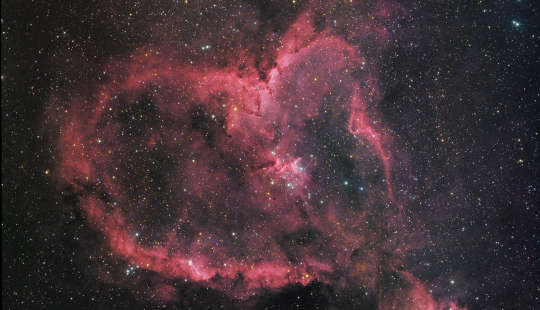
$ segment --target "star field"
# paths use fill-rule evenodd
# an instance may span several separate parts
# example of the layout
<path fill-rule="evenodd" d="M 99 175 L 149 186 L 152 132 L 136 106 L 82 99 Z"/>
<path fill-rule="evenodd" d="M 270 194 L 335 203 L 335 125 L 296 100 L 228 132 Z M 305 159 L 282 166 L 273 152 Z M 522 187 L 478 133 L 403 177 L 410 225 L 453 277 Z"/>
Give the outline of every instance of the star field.
<path fill-rule="evenodd" d="M 2 3 L 2 191 L 3 307 L 7 309 L 115 309 L 119 308 L 234 309 L 532 309 L 538 304 L 538 157 L 539 43 L 538 10 L 532 1 L 463 2 L 457 1 L 179 1 Z"/>

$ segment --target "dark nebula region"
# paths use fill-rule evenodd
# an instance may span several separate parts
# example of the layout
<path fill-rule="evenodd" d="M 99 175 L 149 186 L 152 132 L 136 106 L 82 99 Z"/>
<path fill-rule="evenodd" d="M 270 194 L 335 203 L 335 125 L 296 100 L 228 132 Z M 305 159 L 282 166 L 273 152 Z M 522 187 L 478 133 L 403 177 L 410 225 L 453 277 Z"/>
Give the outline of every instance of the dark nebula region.
<path fill-rule="evenodd" d="M 406 309 L 446 310 L 471 309 L 475 271 L 439 274 L 431 269 L 432 262 L 443 264 L 452 259 L 432 252 L 436 248 L 446 251 L 443 236 L 432 237 L 426 226 L 434 221 L 417 209 L 423 205 L 442 218 L 460 215 L 438 208 L 464 191 L 451 188 L 449 198 L 425 198 L 427 191 L 437 192 L 436 170 L 418 171 L 418 155 L 406 140 L 423 139 L 401 135 L 399 131 L 422 122 L 422 114 L 404 116 L 405 122 L 384 116 L 384 105 L 400 93 L 385 94 L 390 64 L 383 62 L 400 39 L 397 24 L 405 23 L 411 13 L 410 5 L 388 1 L 292 2 L 289 12 L 268 4 L 231 3 L 226 11 L 232 15 L 225 23 L 206 24 L 192 23 L 186 31 L 200 34 L 199 39 L 183 44 L 165 19 L 143 43 L 125 44 L 105 58 L 71 72 L 77 81 L 48 93 L 40 127 L 52 159 L 44 173 L 61 197 L 55 206 L 81 221 L 87 238 L 82 255 L 103 265 L 89 264 L 86 275 L 91 281 L 126 290 L 144 305 L 184 309 L 288 309 L 307 290 L 313 303 L 305 309 Z M 354 302 L 332 304 L 341 294 Z M 445 135 L 439 134 L 439 143 L 455 143 Z M 322 302 L 313 301 L 313 292 L 327 297 Z M 430 95 L 445 101 L 447 92 Z M 481 206 L 482 199 L 470 196 L 476 205 Z M 412 84 L 417 75 L 406 78 Z M 436 259 L 422 258 L 429 253 Z M 466 232 L 465 226 L 453 230 Z"/>

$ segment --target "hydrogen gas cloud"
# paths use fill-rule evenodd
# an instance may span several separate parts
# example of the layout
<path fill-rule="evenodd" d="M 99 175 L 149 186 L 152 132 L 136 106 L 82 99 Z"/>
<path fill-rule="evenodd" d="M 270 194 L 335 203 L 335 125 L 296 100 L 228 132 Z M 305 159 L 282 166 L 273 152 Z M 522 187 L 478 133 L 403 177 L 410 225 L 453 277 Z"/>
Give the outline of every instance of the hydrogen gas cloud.
<path fill-rule="evenodd" d="M 165 35 L 162 43 L 137 46 L 103 64 L 100 81 L 85 81 L 73 97 L 53 96 L 50 100 L 51 115 L 57 117 L 59 105 L 66 108 L 58 123 L 56 145 L 59 160 L 54 170 L 60 188 L 74 198 L 91 227 L 103 235 L 101 249 L 125 264 L 125 274 L 110 275 L 108 281 L 137 289 L 137 285 L 128 286 L 125 279 L 144 272 L 147 276 L 145 287 L 158 302 L 180 303 L 183 297 L 176 284 L 194 285 L 215 290 L 240 303 L 296 285 L 326 284 L 338 291 L 355 287 L 376 299 L 375 306 L 380 309 L 458 309 L 458 304 L 445 296 L 434 298 L 428 291 L 426 284 L 405 268 L 404 256 L 411 250 L 422 246 L 422 233 L 411 229 L 407 215 L 407 197 L 396 192 L 395 175 L 407 165 L 407 154 L 399 154 L 392 132 L 381 119 L 378 106 L 383 90 L 379 89 L 380 56 L 395 37 L 385 24 L 406 10 L 392 3 L 382 2 L 366 10 L 365 16 L 340 16 L 335 19 L 320 19 L 321 5 L 304 5 L 281 33 L 263 33 L 265 43 L 237 40 L 234 52 L 220 52 L 220 47 L 209 43 L 171 48 Z M 234 31 L 248 32 L 252 20 Z M 248 16 L 249 10 L 244 8 L 239 16 Z"/>

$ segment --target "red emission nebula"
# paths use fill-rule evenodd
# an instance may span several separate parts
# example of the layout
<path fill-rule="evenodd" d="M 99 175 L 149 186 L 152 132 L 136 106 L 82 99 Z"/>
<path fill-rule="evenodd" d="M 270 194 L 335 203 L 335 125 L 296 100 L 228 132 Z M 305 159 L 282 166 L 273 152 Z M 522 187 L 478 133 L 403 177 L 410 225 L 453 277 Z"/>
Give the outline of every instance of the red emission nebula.
<path fill-rule="evenodd" d="M 313 13 L 307 8 L 279 38 L 279 48 L 269 55 L 264 65 L 257 64 L 247 48 L 230 57 L 226 65 L 201 65 L 157 46 L 145 46 L 104 66 L 108 76 L 98 84 L 86 84 L 87 94 L 69 99 L 68 112 L 60 124 L 57 147 L 61 156 L 56 171 L 61 183 L 79 193 L 78 200 L 90 224 L 104 235 L 105 245 L 113 255 L 132 267 L 155 273 L 160 280 L 153 284 L 159 297 L 168 300 L 180 298 L 166 281 L 178 279 L 220 291 L 234 299 L 245 300 L 263 291 L 276 291 L 286 286 L 316 281 L 340 288 L 356 286 L 378 295 L 379 309 L 458 309 L 452 301 L 433 298 L 423 282 L 401 267 L 405 253 L 414 247 L 403 224 L 405 203 L 394 192 L 395 140 L 377 115 L 376 105 L 381 96 L 378 86 L 378 60 L 361 44 L 368 41 L 380 51 L 392 39 L 388 30 L 372 21 L 359 23 L 349 37 L 338 35 L 330 29 L 316 29 Z M 383 270 L 394 271 L 404 284 L 398 289 L 380 290 Z M 381 7 L 376 14 L 377 18 L 388 18 L 387 8 Z"/>

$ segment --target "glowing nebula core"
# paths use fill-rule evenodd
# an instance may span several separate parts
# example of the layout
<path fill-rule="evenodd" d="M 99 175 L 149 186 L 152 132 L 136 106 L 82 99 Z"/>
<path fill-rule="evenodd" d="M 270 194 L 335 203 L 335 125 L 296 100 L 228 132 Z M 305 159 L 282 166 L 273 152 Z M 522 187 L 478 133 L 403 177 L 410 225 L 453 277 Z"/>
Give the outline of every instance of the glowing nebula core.
<path fill-rule="evenodd" d="M 341 37 L 330 29 L 317 29 L 313 13 L 308 7 L 280 38 L 279 48 L 268 54 L 265 65 L 256 64 L 255 57 L 244 49 L 221 66 L 192 64 L 178 51 L 155 46 L 145 46 L 110 62 L 103 70 L 108 74 L 98 85 L 88 84 L 86 93 L 70 99 L 69 112 L 60 126 L 58 141 L 61 159 L 57 168 L 61 183 L 76 193 L 90 223 L 102 233 L 112 254 L 133 266 L 154 272 L 164 279 L 182 279 L 224 292 L 232 298 L 244 300 L 264 290 L 276 290 L 291 284 L 307 284 L 315 280 L 338 287 L 359 286 L 378 295 L 380 309 L 445 309 L 453 303 L 435 301 L 418 279 L 402 268 L 403 253 L 417 245 L 408 243 L 403 211 L 406 206 L 394 193 L 394 139 L 379 117 L 376 105 L 381 96 L 378 86 L 379 59 L 366 52 L 369 48 L 382 51 L 391 37 L 385 27 L 368 21 L 357 24 L 352 37 Z M 392 271 L 404 284 L 398 289 L 381 290 L 383 276 Z M 160 299 L 178 299 L 172 287 L 160 283 L 157 288 Z M 380 6 L 376 18 L 388 18 L 388 6 Z"/>

